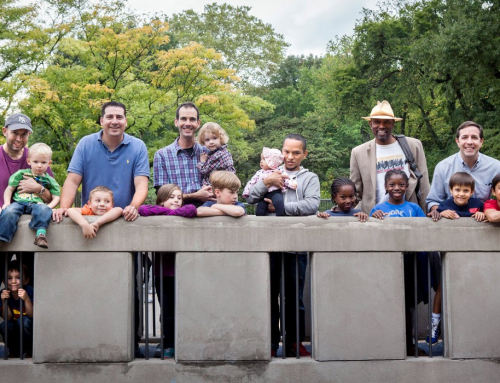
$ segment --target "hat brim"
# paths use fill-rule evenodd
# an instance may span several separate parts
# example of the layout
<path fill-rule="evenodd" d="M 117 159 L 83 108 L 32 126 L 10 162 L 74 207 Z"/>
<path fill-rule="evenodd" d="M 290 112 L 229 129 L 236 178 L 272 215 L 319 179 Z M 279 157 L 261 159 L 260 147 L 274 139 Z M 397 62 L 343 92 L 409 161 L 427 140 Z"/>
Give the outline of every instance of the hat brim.
<path fill-rule="evenodd" d="M 369 121 L 369 120 L 374 119 L 388 119 L 397 121 L 401 121 L 403 120 L 402 118 L 398 118 L 389 116 L 381 115 L 383 116 L 378 116 L 362 117 L 362 119 Z"/>
<path fill-rule="evenodd" d="M 27 130 L 31 132 L 33 132 L 32 128 L 24 124 L 13 124 L 6 127 L 13 131 L 23 129 Z"/>

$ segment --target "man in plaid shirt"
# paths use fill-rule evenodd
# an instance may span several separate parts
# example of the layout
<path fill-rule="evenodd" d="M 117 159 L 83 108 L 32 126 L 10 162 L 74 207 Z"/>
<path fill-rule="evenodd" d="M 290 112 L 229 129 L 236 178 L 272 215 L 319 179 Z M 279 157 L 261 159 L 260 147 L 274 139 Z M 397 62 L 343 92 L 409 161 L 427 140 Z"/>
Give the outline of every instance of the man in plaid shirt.
<path fill-rule="evenodd" d="M 216 201 L 211 186 L 202 186 L 202 177 L 197 168 L 197 164 L 202 153 L 208 153 L 208 149 L 196 143 L 195 138 L 195 134 L 201 124 L 199 117 L 199 111 L 195 104 L 191 102 L 187 102 L 180 105 L 176 111 L 175 125 L 179 131 L 179 137 L 171 144 L 157 151 L 154 157 L 154 187 L 158 190 L 163 184 L 176 184 L 182 189 L 184 202 L 193 204 L 199 206 L 208 201 Z"/>

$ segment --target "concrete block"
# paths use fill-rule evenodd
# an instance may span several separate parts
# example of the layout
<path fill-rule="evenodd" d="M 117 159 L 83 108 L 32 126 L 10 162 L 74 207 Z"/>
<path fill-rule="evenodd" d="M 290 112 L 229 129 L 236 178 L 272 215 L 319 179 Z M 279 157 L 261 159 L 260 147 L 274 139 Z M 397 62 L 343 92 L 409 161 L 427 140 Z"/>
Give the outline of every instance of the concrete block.
<path fill-rule="evenodd" d="M 402 253 L 375 253 L 313 253 L 312 260 L 313 333 L 313 356 L 317 361 L 344 360 L 405 359 L 404 279 Z"/>
<path fill-rule="evenodd" d="M 485 253 L 475 252 L 473 253 L 447 253 L 445 260 L 445 282 L 444 296 L 448 341 L 448 354 L 450 358 L 500 358 L 500 295 L 500 252 L 491 252 Z"/>
<path fill-rule="evenodd" d="M 267 253 L 176 253 L 176 361 L 252 361 L 270 359 L 270 302 L 269 259 Z"/>
<path fill-rule="evenodd" d="M 35 254 L 34 348 L 34 363 L 59 362 L 124 362 L 132 360 L 133 352 L 131 343 L 133 298 L 132 257 L 130 253 L 59 253 L 46 252 Z"/>

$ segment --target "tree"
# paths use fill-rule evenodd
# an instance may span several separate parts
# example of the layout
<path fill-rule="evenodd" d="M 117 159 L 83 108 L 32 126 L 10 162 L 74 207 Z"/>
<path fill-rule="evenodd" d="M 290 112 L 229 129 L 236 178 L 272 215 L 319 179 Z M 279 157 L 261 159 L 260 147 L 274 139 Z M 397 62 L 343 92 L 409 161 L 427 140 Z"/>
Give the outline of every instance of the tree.
<path fill-rule="evenodd" d="M 285 50 L 289 45 L 284 40 L 283 36 L 276 33 L 270 24 L 266 24 L 254 16 L 250 15 L 251 7 L 245 6 L 234 7 L 230 5 L 213 3 L 205 6 L 203 13 L 199 14 L 192 10 L 188 10 L 178 14 L 174 14 L 171 18 L 167 18 L 171 30 L 181 47 L 185 46 L 194 41 L 223 54 L 222 67 L 234 69 L 236 73 L 242 80 L 241 85 L 246 87 L 250 84 L 265 84 L 268 80 L 270 75 L 274 73 L 283 59 Z"/>

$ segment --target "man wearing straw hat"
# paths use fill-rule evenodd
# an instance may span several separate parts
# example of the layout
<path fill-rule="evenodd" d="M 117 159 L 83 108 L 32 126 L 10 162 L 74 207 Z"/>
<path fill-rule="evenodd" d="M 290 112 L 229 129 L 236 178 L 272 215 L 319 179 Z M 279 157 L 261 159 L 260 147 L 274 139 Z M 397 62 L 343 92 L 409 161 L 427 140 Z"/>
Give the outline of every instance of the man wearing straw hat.
<path fill-rule="evenodd" d="M 409 186 L 406 192 L 406 201 L 417 203 L 426 211 L 426 204 L 425 200 L 430 188 L 425 155 L 421 141 L 407 136 L 406 141 L 418 171 L 411 170 L 410 161 L 405 154 L 399 136 L 398 140 L 392 133 L 395 121 L 399 121 L 403 119 L 395 117 L 389 101 L 380 102 L 373 108 L 369 117 L 363 117 L 369 124 L 374 135 L 374 139 L 356 147 L 351 151 L 350 168 L 350 177 L 355 184 L 361 201 L 358 207 L 368 214 L 376 204 L 385 201 L 386 197 L 384 185 L 384 176 L 390 170 L 398 169 L 405 171 L 409 177 Z M 422 176 L 418 182 L 416 172 L 420 172 Z"/>

